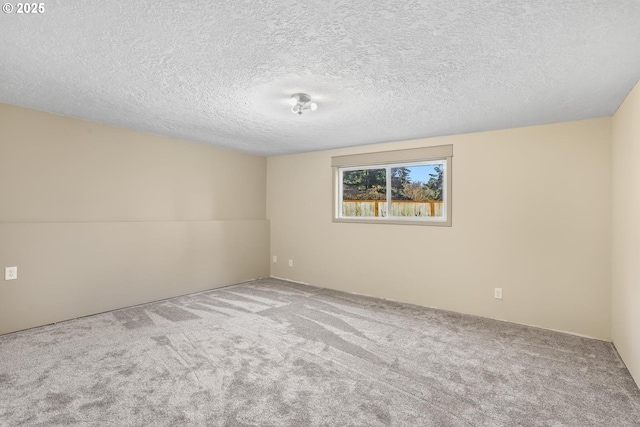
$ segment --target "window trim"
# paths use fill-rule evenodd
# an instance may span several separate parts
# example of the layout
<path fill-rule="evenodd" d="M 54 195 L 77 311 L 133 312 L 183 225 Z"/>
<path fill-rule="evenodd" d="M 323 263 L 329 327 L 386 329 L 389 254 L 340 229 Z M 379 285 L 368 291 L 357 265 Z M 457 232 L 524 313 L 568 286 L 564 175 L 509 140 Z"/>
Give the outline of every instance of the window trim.
<path fill-rule="evenodd" d="M 333 204 L 332 221 L 340 223 L 357 223 L 380 224 L 442 226 L 452 227 L 452 207 L 451 186 L 453 145 L 445 145 L 413 149 L 359 154 L 353 155 L 332 157 L 333 179 Z M 341 172 L 347 170 L 376 169 L 387 168 L 387 211 L 390 215 L 391 188 L 388 184 L 391 178 L 389 174 L 392 167 L 414 166 L 443 160 L 445 181 L 443 185 L 443 198 L 445 215 L 443 219 L 427 219 L 433 217 L 425 217 L 421 219 L 413 219 L 413 217 L 342 217 L 342 205 L 343 189 Z"/>

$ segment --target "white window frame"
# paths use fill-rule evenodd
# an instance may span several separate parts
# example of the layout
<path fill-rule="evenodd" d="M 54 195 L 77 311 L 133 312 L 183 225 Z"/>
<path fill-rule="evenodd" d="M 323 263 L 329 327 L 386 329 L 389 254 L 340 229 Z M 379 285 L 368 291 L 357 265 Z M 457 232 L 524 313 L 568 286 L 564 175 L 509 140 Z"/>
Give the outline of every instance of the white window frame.
<path fill-rule="evenodd" d="M 369 153 L 358 155 L 332 157 L 332 164 L 334 171 L 334 191 L 333 222 L 358 223 L 401 224 L 443 226 L 451 227 L 451 193 L 452 145 L 405 150 L 399 150 L 388 152 Z M 399 167 L 412 167 L 435 164 L 443 165 L 443 217 L 424 217 L 390 216 L 392 211 L 391 206 L 392 202 L 391 193 L 391 169 Z M 349 217 L 343 216 L 343 172 L 358 170 L 369 170 L 372 169 L 386 169 L 386 207 L 387 217 Z M 387 158 L 391 161 L 383 161 Z"/>

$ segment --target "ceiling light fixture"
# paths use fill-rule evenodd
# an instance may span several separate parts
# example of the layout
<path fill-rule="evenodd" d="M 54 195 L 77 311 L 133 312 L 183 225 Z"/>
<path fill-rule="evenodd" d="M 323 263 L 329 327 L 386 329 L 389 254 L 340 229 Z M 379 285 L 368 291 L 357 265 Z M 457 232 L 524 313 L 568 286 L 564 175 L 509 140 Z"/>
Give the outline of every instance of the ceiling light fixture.
<path fill-rule="evenodd" d="M 315 111 L 317 108 L 317 104 L 311 101 L 311 97 L 307 94 L 303 93 L 296 93 L 291 96 L 290 102 L 292 106 L 292 112 L 301 115 L 303 111 L 308 110 Z"/>

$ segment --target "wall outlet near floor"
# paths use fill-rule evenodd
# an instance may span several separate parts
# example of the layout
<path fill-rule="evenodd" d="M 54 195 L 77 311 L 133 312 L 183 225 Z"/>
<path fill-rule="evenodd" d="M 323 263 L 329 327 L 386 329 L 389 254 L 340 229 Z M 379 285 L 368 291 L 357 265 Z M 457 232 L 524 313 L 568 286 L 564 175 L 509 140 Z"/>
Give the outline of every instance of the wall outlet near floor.
<path fill-rule="evenodd" d="M 272 260 L 273 263 L 277 263 L 277 255 L 273 255 Z"/>
<path fill-rule="evenodd" d="M 494 298 L 502 300 L 503 298 L 503 292 L 502 288 L 494 288 Z"/>
<path fill-rule="evenodd" d="M 291 259 L 289 259 L 288 263 L 289 267 L 293 267 L 293 260 Z"/>
<path fill-rule="evenodd" d="M 5 280 L 16 280 L 17 278 L 18 271 L 16 266 L 13 267 L 6 267 L 5 270 Z"/>

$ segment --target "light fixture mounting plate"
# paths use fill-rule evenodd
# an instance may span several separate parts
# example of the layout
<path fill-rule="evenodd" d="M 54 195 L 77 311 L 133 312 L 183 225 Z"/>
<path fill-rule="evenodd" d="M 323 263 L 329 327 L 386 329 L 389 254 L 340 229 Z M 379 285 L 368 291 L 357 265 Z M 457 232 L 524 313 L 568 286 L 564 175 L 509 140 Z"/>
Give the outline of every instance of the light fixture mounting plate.
<path fill-rule="evenodd" d="M 310 95 L 303 93 L 296 93 L 291 96 L 292 112 L 296 114 L 301 115 L 306 110 L 316 111 L 317 104 L 311 101 Z"/>

